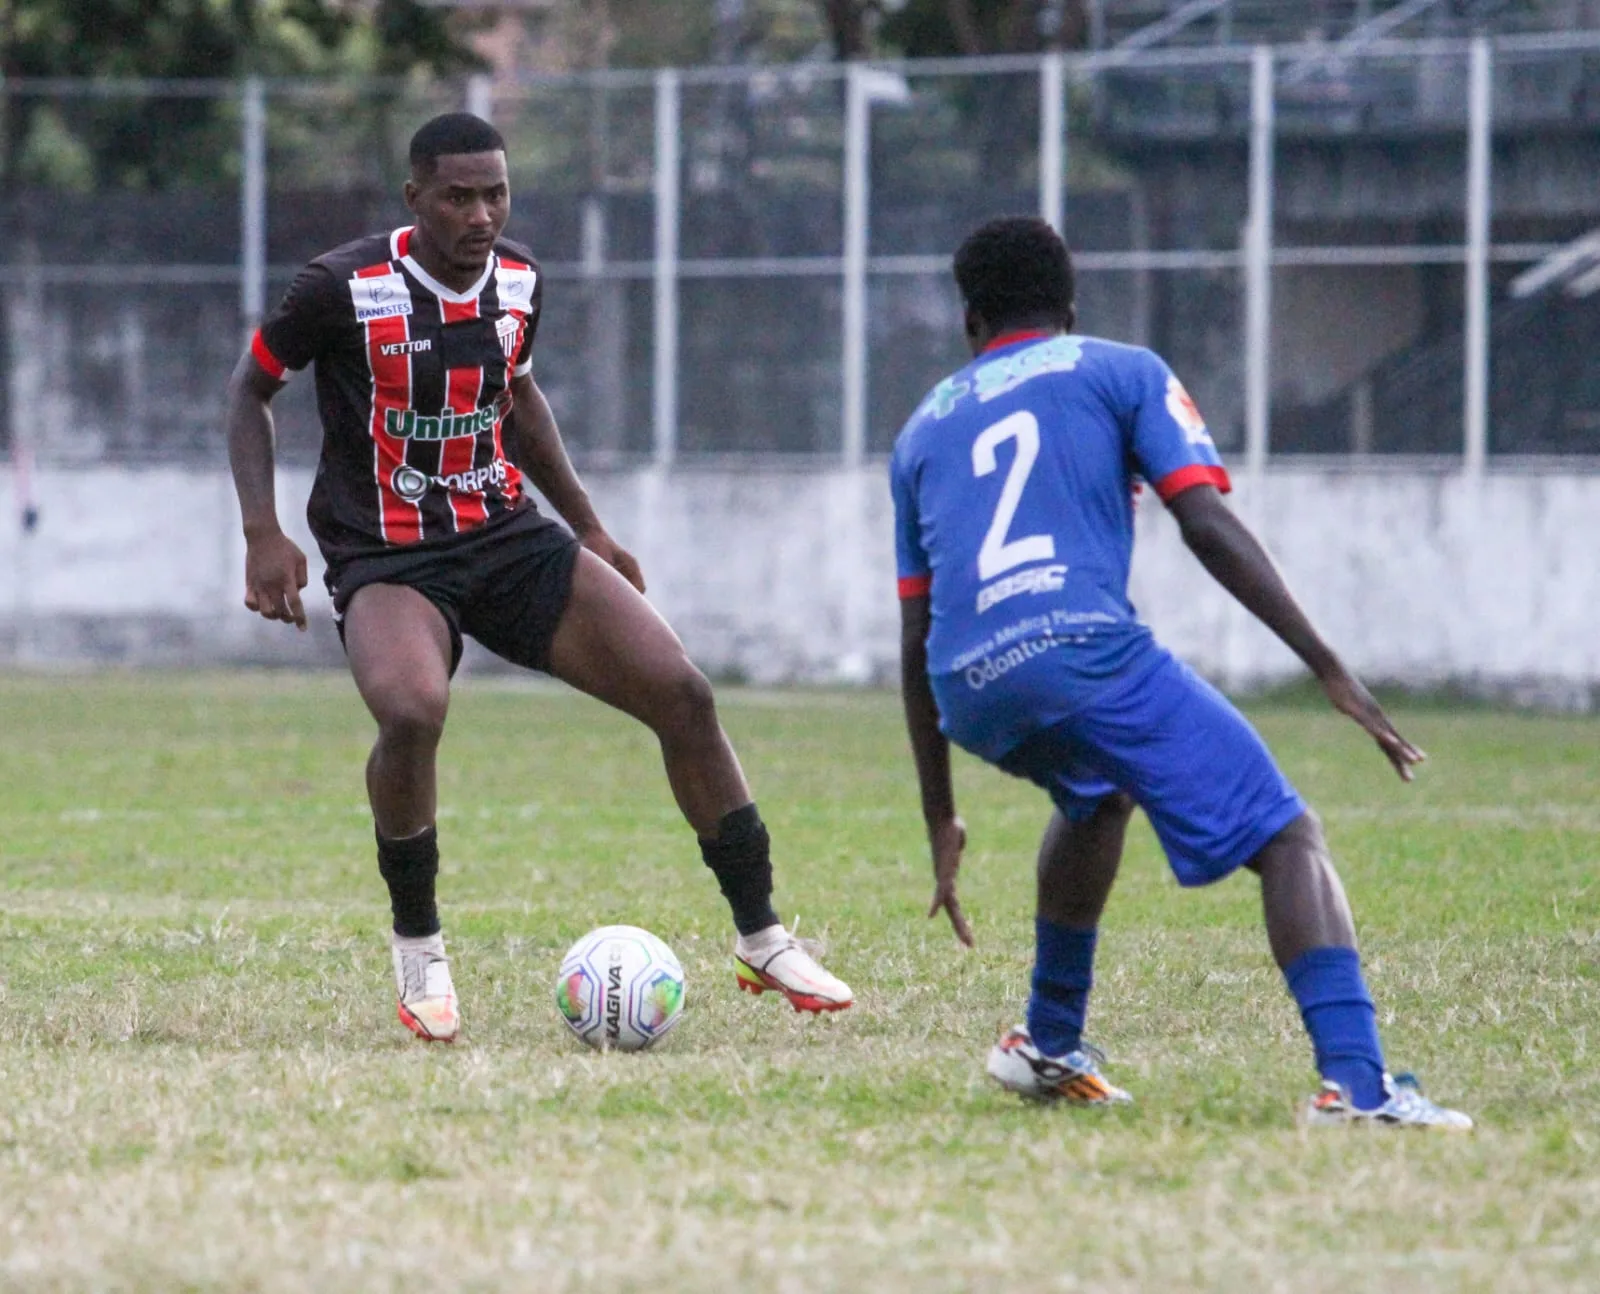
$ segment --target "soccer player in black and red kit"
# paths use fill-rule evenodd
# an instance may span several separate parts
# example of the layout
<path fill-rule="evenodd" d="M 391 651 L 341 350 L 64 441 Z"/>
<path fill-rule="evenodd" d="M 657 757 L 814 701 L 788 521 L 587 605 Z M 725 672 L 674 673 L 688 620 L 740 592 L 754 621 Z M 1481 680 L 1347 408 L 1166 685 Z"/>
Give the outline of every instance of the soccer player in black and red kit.
<path fill-rule="evenodd" d="M 425 1040 L 453 1040 L 460 1019 L 434 897 L 438 862 L 435 759 L 464 633 L 515 664 L 542 670 L 644 722 L 657 734 L 673 793 L 734 913 L 736 975 L 746 990 L 780 992 L 801 1011 L 849 1007 L 852 993 L 795 942 L 772 908 L 768 835 L 717 713 L 709 684 L 646 598 L 639 565 L 604 529 L 566 455 L 554 418 L 530 371 L 544 278 L 529 250 L 501 237 L 511 201 L 503 140 L 491 125 L 470 114 L 453 112 L 428 121 L 411 140 L 405 196 L 414 224 L 346 244 L 310 262 L 253 338 L 230 379 L 226 432 L 247 544 L 245 605 L 265 617 L 305 627 L 306 557 L 281 531 L 275 509 L 272 399 L 291 371 L 313 364 L 324 440 L 308 510 L 353 678 L 379 729 L 366 771 L 381 873 L 389 888 L 394 921 L 393 958 L 401 1021 Z M 527 478 L 572 530 L 539 513 L 523 485 Z"/>

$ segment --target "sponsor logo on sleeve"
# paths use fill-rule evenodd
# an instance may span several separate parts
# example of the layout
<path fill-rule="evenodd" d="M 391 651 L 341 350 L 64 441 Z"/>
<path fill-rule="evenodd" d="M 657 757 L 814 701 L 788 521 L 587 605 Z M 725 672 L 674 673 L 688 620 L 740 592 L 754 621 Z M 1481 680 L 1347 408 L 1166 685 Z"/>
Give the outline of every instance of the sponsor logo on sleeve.
<path fill-rule="evenodd" d="M 350 280 L 351 295 L 358 323 L 382 318 L 411 315 L 413 311 L 409 289 L 403 276 L 397 272 L 370 277 L 357 277 Z"/>
<path fill-rule="evenodd" d="M 502 309 L 517 311 L 525 315 L 531 313 L 538 273 L 530 269 L 513 269 L 498 265 L 495 270 L 497 294 Z"/>
<path fill-rule="evenodd" d="M 1168 377 L 1165 401 L 1168 412 L 1183 430 L 1190 444 L 1212 444 L 1205 422 L 1197 406 L 1176 375 Z"/>

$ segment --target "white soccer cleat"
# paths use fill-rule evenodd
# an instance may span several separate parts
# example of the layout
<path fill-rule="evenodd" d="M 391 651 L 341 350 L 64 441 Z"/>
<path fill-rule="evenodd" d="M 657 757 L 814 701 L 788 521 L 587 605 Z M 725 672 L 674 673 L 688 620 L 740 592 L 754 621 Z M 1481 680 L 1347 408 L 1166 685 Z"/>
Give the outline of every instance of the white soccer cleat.
<path fill-rule="evenodd" d="M 1131 1103 L 1133 1097 L 1127 1092 L 1109 1083 L 1099 1071 L 1105 1056 L 1087 1043 L 1063 1056 L 1047 1056 L 1035 1046 L 1025 1026 L 1013 1027 L 990 1051 L 985 1071 L 1005 1089 L 1027 1098 L 1044 1101 L 1062 1100 L 1074 1105 L 1103 1106 Z"/>
<path fill-rule="evenodd" d="M 1310 1126 L 1345 1126 L 1367 1124 L 1386 1127 L 1419 1127 L 1463 1132 L 1472 1130 L 1475 1122 L 1465 1113 L 1440 1106 L 1423 1096 L 1414 1075 L 1406 1074 L 1392 1077 L 1384 1074 L 1385 1103 L 1371 1110 L 1360 1110 L 1352 1106 L 1342 1085 L 1332 1080 L 1324 1080 L 1321 1091 L 1309 1101 L 1305 1122 Z"/>
<path fill-rule="evenodd" d="M 741 990 L 758 995 L 770 990 L 781 993 L 796 1010 L 815 1013 L 844 1010 L 853 1004 L 853 995 L 849 986 L 823 968 L 788 930 L 780 924 L 737 939 L 735 950 L 735 971 Z"/>
<path fill-rule="evenodd" d="M 453 1042 L 460 1030 L 460 1013 L 441 933 L 430 936 L 410 938 L 392 934 L 392 955 L 398 998 L 397 1014 L 401 1022 L 416 1035 L 426 1041 Z"/>

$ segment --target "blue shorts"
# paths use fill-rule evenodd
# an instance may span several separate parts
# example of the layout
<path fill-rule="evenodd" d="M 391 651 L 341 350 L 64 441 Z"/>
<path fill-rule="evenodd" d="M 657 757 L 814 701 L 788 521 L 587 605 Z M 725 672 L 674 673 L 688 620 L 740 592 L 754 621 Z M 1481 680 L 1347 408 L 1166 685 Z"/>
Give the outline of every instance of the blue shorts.
<path fill-rule="evenodd" d="M 1128 793 L 1148 816 L 1178 881 L 1187 887 L 1211 883 L 1239 868 L 1307 809 L 1251 725 L 1218 691 L 1148 637 L 1127 655 L 1116 677 L 1088 679 L 1074 667 L 1072 645 L 1053 647 L 977 690 L 961 675 L 940 675 L 933 680 L 944 727 L 953 741 L 1006 771 L 1043 787 L 1060 811 L 1074 821 L 1087 817 L 1105 797 L 1119 790 Z M 1021 719 L 1023 712 L 1038 716 L 1032 725 Z M 997 735 L 1010 749 L 997 749 Z"/>

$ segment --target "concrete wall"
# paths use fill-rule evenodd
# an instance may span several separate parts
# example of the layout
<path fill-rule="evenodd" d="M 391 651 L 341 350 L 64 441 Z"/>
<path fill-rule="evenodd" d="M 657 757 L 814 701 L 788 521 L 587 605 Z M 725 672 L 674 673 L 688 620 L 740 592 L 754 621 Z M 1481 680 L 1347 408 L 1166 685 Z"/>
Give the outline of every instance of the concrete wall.
<path fill-rule="evenodd" d="M 1373 678 L 1425 685 L 1453 682 L 1567 708 L 1590 708 L 1600 692 L 1600 476 L 1493 474 L 1476 483 L 1452 476 L 1282 468 L 1254 488 L 1241 481 L 1236 504 L 1273 550 L 1312 615 L 1357 668 Z M 898 647 L 889 504 L 883 471 L 685 469 L 592 474 L 588 484 L 604 519 L 643 562 L 652 597 L 706 668 L 763 683 L 797 679 L 859 682 L 893 677 Z M 317 631 L 305 637 L 251 618 L 240 606 L 242 555 L 230 485 L 212 470 L 97 470 L 35 474 L 40 527 L 25 539 L 14 522 L 15 480 L 0 472 L 0 651 L 39 664 L 80 660 L 337 662 L 316 560 L 309 595 Z M 1211 676 L 1238 688 L 1293 674 L 1289 654 L 1214 586 L 1183 548 L 1171 519 L 1148 495 L 1140 510 L 1134 600 L 1165 641 Z M 285 473 L 280 482 L 280 510 L 310 552 L 301 514 L 310 473 Z"/>

